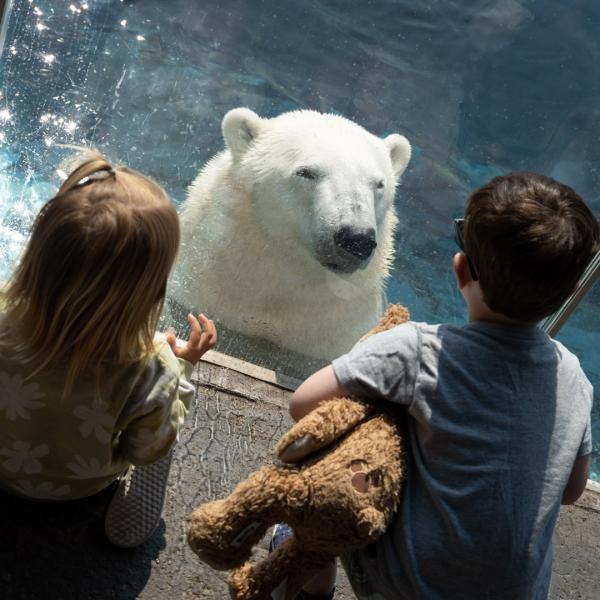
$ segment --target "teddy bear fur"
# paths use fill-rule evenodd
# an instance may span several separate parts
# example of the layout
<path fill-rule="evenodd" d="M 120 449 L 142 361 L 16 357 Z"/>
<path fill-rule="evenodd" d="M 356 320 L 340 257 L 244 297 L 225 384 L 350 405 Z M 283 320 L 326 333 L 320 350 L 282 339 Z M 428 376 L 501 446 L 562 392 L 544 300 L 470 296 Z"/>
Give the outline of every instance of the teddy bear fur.
<path fill-rule="evenodd" d="M 366 546 L 378 538 L 387 528 L 398 506 L 405 467 L 399 408 L 389 403 L 378 405 L 355 398 L 337 398 L 325 402 L 302 419 L 283 436 L 275 451 L 283 463 L 265 466 L 254 472 L 226 498 L 201 505 L 191 514 L 187 540 L 199 558 L 217 570 L 234 569 L 229 580 L 231 598 L 238 600 L 270 600 L 270 593 L 287 578 L 287 600 L 292 600 L 313 575 L 340 554 Z M 285 521 L 293 530 L 293 535 L 265 559 L 257 563 L 248 562 L 254 545 L 264 536 L 271 525 Z M 369 335 L 408 321 L 408 312 L 401 306 L 391 305 L 377 327 Z"/>

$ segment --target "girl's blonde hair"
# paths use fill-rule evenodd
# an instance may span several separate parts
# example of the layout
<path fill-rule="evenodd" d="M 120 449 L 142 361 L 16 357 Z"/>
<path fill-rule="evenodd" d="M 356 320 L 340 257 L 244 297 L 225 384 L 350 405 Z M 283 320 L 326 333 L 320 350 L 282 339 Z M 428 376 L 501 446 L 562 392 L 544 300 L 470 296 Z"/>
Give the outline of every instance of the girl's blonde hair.
<path fill-rule="evenodd" d="M 114 168 L 103 156 L 94 154 L 70 174 L 54 197 L 41 210 L 34 223 L 32 233 L 21 259 L 4 292 L 5 314 L 2 337 L 3 346 L 9 345 L 13 355 L 32 365 L 33 375 L 48 366 L 66 368 L 65 393 L 69 392 L 80 373 L 90 367 L 99 367 L 105 363 L 127 364 L 138 360 L 154 351 L 153 338 L 166 293 L 167 279 L 177 254 L 180 235 L 178 217 L 164 190 L 146 177 L 123 166 Z"/>

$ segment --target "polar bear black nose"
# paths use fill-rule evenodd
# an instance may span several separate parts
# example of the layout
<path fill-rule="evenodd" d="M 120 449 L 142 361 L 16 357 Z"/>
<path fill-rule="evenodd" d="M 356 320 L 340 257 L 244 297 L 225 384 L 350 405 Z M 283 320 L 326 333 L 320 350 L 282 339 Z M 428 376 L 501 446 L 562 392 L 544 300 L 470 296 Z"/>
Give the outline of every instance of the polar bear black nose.
<path fill-rule="evenodd" d="M 342 226 L 334 235 L 334 241 L 337 246 L 341 248 L 360 259 L 365 259 L 370 256 L 377 245 L 375 234 L 375 230 L 372 228 L 362 230 L 347 226 Z"/>

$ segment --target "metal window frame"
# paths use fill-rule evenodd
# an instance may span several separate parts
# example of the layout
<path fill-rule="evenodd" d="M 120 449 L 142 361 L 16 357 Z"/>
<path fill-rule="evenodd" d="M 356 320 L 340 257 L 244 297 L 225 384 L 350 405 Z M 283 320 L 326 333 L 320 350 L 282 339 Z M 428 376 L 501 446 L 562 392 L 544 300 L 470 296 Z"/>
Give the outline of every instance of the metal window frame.
<path fill-rule="evenodd" d="M 576 289 L 556 312 L 545 319 L 540 324 L 541 329 L 553 337 L 556 335 L 562 326 L 568 319 L 575 310 L 577 306 L 598 279 L 600 276 L 600 252 L 598 252 L 589 263 L 580 280 Z"/>

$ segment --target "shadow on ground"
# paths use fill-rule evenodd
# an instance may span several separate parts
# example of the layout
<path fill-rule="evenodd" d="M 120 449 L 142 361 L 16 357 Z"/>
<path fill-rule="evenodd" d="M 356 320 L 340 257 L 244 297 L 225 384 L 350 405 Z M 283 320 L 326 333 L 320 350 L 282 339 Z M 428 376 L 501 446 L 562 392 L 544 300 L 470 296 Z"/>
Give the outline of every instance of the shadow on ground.
<path fill-rule="evenodd" d="M 112 491 L 107 491 L 91 499 L 64 503 L 28 502 L 0 493 L 0 529 L 2 536 L 0 555 L 0 597 L 6 600 L 79 599 L 137 598 L 146 585 L 150 576 L 152 563 L 165 547 L 165 524 L 162 520 L 153 540 L 136 550 L 123 550 L 111 547 L 104 537 L 103 519 Z"/>

